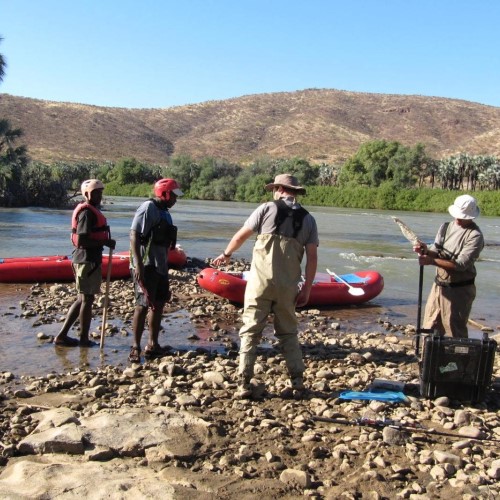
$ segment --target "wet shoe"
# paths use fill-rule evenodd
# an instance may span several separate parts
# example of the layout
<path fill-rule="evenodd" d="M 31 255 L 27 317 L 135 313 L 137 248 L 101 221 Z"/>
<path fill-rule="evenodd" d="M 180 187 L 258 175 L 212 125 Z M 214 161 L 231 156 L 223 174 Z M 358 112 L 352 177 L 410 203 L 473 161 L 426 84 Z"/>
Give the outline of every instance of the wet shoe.
<path fill-rule="evenodd" d="M 130 354 L 129 352 L 128 360 L 133 363 L 140 363 L 140 349 L 134 346 L 133 345 L 130 349 Z"/>
<path fill-rule="evenodd" d="M 59 338 L 55 337 L 53 342 L 55 346 L 71 347 L 75 347 L 79 345 L 79 343 L 78 339 L 72 338 L 67 336 Z"/>

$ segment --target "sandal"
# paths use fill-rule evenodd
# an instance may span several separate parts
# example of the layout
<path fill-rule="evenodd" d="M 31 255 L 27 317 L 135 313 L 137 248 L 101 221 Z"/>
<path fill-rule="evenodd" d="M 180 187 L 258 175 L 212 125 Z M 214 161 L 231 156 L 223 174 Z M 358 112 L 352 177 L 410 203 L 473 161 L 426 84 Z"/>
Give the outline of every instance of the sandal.
<path fill-rule="evenodd" d="M 144 350 L 144 354 L 145 358 L 149 358 L 160 357 L 164 355 L 167 351 L 168 350 L 162 347 L 158 344 L 152 346 L 148 344 L 145 348 Z"/>
<path fill-rule="evenodd" d="M 80 347 L 89 347 L 87 348 L 93 347 L 98 345 L 97 342 L 96 342 L 89 339 L 85 340 L 80 340 Z"/>
<path fill-rule="evenodd" d="M 128 360 L 133 363 L 139 363 L 140 361 L 140 349 L 134 346 L 133 345 L 130 349 L 130 354 L 129 352 Z"/>
<path fill-rule="evenodd" d="M 59 338 L 54 338 L 53 343 L 57 346 L 71 347 L 75 347 L 79 345 L 79 343 L 78 339 L 73 338 L 66 336 Z"/>

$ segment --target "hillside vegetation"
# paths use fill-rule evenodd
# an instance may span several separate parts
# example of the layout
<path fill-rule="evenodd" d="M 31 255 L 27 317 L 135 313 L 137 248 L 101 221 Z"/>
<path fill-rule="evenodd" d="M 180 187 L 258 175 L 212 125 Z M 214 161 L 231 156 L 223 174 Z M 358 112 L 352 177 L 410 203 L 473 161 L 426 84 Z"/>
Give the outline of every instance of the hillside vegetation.
<path fill-rule="evenodd" d="M 125 109 L 46 101 L 0 94 L 0 117 L 9 120 L 12 126 L 24 129 L 23 142 L 27 147 L 31 159 L 43 162 L 116 161 L 125 157 L 133 157 L 143 162 L 166 164 L 172 155 L 189 155 L 194 158 L 213 157 L 244 164 L 263 157 L 280 158 L 301 157 L 313 163 L 341 163 L 355 153 L 361 144 L 373 140 L 398 141 L 409 146 L 419 143 L 425 144 L 427 152 L 436 158 L 460 153 L 500 155 L 500 108 L 460 100 L 431 97 L 358 93 L 345 91 L 312 89 L 294 92 L 252 95 L 232 99 L 161 109 Z"/>

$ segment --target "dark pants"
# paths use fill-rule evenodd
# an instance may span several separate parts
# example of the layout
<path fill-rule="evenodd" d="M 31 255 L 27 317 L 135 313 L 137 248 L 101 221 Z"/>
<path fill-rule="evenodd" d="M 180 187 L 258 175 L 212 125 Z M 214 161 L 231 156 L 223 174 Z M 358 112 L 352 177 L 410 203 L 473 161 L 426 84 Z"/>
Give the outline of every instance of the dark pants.
<path fill-rule="evenodd" d="M 167 303 L 170 299 L 169 280 L 168 275 L 159 274 L 154 266 L 146 266 L 144 273 L 144 282 L 140 284 L 136 281 L 134 283 L 136 305 L 144 307 L 150 307 L 156 303 Z"/>

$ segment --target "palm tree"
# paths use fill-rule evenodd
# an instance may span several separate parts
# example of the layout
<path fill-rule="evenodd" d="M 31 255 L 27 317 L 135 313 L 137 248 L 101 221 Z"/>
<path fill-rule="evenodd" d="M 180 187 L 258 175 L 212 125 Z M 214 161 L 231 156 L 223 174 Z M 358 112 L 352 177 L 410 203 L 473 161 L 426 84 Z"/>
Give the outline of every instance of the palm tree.
<path fill-rule="evenodd" d="M 2 82 L 5 74 L 6 61 L 2 54 L 0 54 L 0 82 Z M 2 36 L 1 38 L 0 36 L 0 43 L 3 39 Z"/>
<path fill-rule="evenodd" d="M 11 128 L 10 122 L 5 119 L 0 119 L 0 205 L 11 204 L 11 200 L 15 194 L 21 189 L 20 180 L 22 169 L 28 164 L 27 151 L 24 145 L 16 147 L 15 142 L 18 138 L 22 136 L 22 130 L 18 128 L 16 129 Z"/>
<path fill-rule="evenodd" d="M 11 151 L 14 147 L 14 142 L 23 134 L 22 130 L 18 128 L 16 129 L 11 128 L 10 122 L 6 119 L 0 119 L 0 156 L 6 154 Z"/>
<path fill-rule="evenodd" d="M 22 136 L 23 132 L 20 128 L 12 128 L 9 120 L 0 118 L 0 205 L 10 204 L 12 199 L 21 189 L 21 175 L 22 169 L 28 164 L 27 149 L 25 145 L 17 146 L 14 143 Z M 0 82 L 2 82 L 5 75 L 6 62 L 4 56 L 0 53 Z M 0 43 L 4 38 L 0 37 Z"/>

